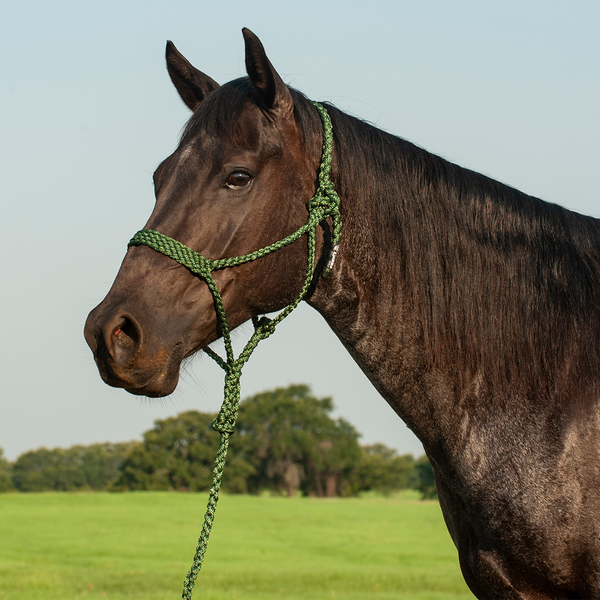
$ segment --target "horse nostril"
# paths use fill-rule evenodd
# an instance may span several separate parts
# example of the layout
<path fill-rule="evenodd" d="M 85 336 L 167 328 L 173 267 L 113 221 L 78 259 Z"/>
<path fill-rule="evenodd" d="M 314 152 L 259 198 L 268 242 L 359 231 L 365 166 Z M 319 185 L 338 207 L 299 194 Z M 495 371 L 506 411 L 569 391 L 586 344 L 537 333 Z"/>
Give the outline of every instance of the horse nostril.
<path fill-rule="evenodd" d="M 114 339 L 119 345 L 136 344 L 139 340 L 139 333 L 137 327 L 131 320 L 126 317 L 121 317 L 115 326 L 113 333 Z"/>
<path fill-rule="evenodd" d="M 106 340 L 108 348 L 112 350 L 113 359 L 117 359 L 120 355 L 123 358 L 132 354 L 137 348 L 141 340 L 141 331 L 138 324 L 131 318 L 122 314 L 114 320 L 112 325 L 108 330 L 108 339 Z"/>

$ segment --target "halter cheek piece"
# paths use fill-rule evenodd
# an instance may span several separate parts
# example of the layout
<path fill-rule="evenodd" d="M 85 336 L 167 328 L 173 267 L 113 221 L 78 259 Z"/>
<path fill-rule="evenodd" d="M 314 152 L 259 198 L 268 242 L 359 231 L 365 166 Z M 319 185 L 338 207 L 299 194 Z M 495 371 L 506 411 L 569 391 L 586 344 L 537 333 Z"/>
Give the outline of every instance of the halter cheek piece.
<path fill-rule="evenodd" d="M 328 217 L 332 217 L 332 247 L 328 263 L 321 274 L 323 278 L 328 277 L 335 262 L 341 235 L 340 199 L 329 177 L 332 159 L 333 137 L 331 120 L 325 107 L 318 103 L 313 102 L 320 115 L 323 126 L 323 147 L 318 179 L 319 185 L 315 195 L 307 202 L 308 218 L 307 223 L 285 238 L 266 247 L 243 256 L 214 260 L 208 259 L 178 241 L 156 231 L 145 229 L 135 234 L 127 246 L 146 245 L 171 258 L 205 280 L 212 294 L 226 349 L 226 359 L 222 358 L 209 348 L 203 350 L 225 370 L 224 400 L 212 427 L 220 433 L 220 443 L 216 458 L 209 498 L 203 526 L 192 565 L 184 582 L 182 599 L 191 599 L 194 584 L 202 564 L 214 518 L 230 436 L 233 432 L 237 416 L 240 397 L 240 381 L 242 368 L 260 341 L 270 336 L 278 323 L 291 313 L 305 296 L 314 278 L 314 269 L 317 226 Z M 255 329 L 251 337 L 237 359 L 234 358 L 229 328 L 222 299 L 212 274 L 216 270 L 235 266 L 258 259 L 297 240 L 306 233 L 308 238 L 308 258 L 304 284 L 297 298 L 272 320 L 265 317 L 259 320 L 253 320 Z"/>

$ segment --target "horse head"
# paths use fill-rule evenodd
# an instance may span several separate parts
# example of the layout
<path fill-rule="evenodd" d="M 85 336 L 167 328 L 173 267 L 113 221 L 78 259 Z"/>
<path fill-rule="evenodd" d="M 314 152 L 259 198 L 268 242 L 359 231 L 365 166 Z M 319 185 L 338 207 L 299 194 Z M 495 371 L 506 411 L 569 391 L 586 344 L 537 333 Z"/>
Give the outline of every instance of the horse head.
<path fill-rule="evenodd" d="M 191 65 L 169 41 L 166 54 L 168 73 L 184 103 L 194 112 L 175 151 L 154 172 L 156 204 L 144 228 L 161 232 L 212 260 L 248 254 L 290 234 L 306 221 L 306 204 L 315 191 L 320 155 L 321 131 L 317 112 L 307 99 L 286 87 L 267 57 L 259 38 L 244 28 L 247 76 L 221 86 Z M 177 262 L 145 245 L 130 247 L 107 297 L 89 314 L 84 332 L 104 382 L 136 394 L 154 397 L 170 394 L 177 385 L 181 361 L 207 346 L 221 335 L 213 298 L 204 280 Z M 231 329 L 256 316 L 281 309 L 293 301 L 303 285 L 307 256 L 307 245 L 299 239 L 289 245 L 254 262 L 215 271 L 214 276 Z M 323 232 L 319 232 L 317 246 L 323 248 Z"/>

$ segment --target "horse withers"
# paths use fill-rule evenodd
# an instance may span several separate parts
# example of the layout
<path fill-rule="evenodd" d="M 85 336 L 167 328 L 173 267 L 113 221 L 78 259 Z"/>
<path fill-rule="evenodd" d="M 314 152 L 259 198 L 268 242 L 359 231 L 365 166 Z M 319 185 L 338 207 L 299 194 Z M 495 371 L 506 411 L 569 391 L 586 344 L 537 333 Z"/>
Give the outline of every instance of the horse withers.
<path fill-rule="evenodd" d="M 600 598 L 600 221 L 571 212 L 455 165 L 327 105 L 334 127 L 332 178 L 341 199 L 342 239 L 329 278 L 319 276 L 331 250 L 331 222 L 326 218 L 317 229 L 315 276 L 307 302 L 319 311 L 376 388 L 422 442 L 433 467 L 444 518 L 457 549 L 464 578 L 477 598 L 555 600 Z M 307 221 L 307 201 L 315 194 L 323 134 L 319 114 L 309 99 L 284 84 L 255 35 L 244 29 L 247 76 L 221 86 L 194 67 L 168 42 L 167 67 L 176 89 L 193 114 L 176 149 L 155 171 L 156 206 L 145 226 L 181 242 L 212 260 L 243 255 L 282 239 Z M 136 394 L 159 397 L 175 390 L 182 360 L 203 349 L 222 334 L 206 281 L 161 253 L 143 245 L 130 247 L 108 296 L 89 316 L 84 330 L 104 382 Z M 214 272 L 230 328 L 291 304 L 303 286 L 308 249 L 301 238 L 284 248 L 255 261 Z"/>

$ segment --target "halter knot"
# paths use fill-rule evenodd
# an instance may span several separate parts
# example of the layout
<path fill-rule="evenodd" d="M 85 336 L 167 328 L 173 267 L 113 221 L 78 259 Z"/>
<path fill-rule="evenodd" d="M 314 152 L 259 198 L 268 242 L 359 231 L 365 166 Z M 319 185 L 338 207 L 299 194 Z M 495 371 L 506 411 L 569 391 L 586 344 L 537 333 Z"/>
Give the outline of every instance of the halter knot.
<path fill-rule="evenodd" d="M 307 206 L 308 211 L 311 212 L 318 210 L 322 211 L 323 217 L 332 216 L 339 211 L 340 204 L 340 200 L 332 182 L 328 182 L 326 186 L 321 185 L 317 191 L 317 193 L 312 199 L 308 201 Z"/>
<path fill-rule="evenodd" d="M 237 411 L 235 411 L 235 415 L 229 415 L 223 414 L 221 410 L 216 418 L 212 421 L 211 425 L 212 429 L 222 434 L 226 434 L 229 436 L 234 433 L 235 422 L 237 415 Z"/>

